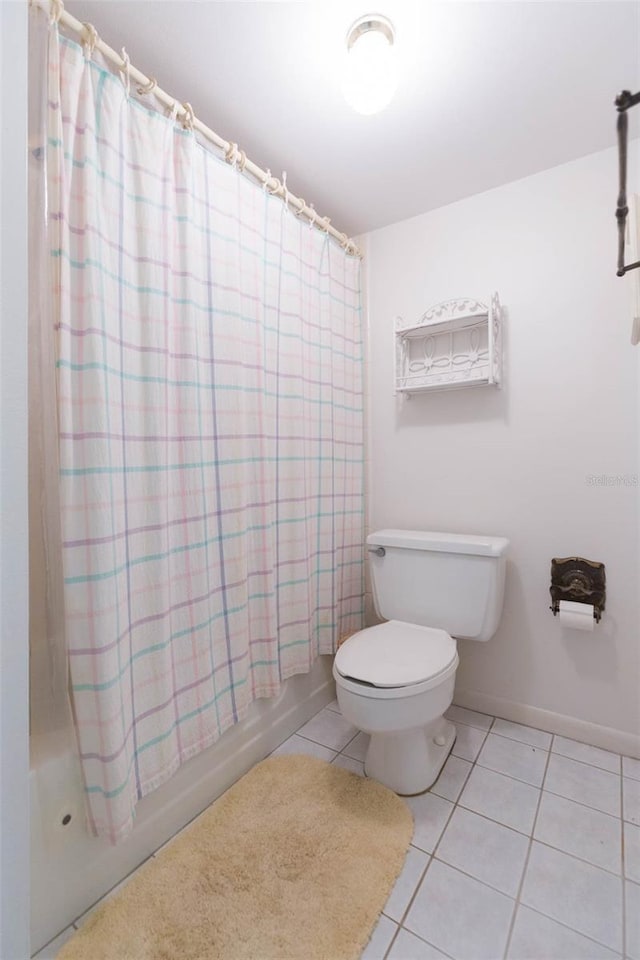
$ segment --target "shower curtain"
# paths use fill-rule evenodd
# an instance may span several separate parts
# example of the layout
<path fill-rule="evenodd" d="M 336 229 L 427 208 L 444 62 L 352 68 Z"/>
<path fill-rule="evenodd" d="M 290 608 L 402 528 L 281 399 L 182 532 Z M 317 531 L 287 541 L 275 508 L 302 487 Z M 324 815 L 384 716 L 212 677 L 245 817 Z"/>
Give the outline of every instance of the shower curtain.
<path fill-rule="evenodd" d="M 55 331 L 60 502 L 66 638 L 74 715 L 93 832 L 116 843 L 132 829 L 136 802 L 245 716 L 253 699 L 275 695 L 286 678 L 309 670 L 316 656 L 333 652 L 340 637 L 363 626 L 363 467 L 362 334 L 358 261 L 200 143 L 194 134 L 133 97 L 126 84 L 51 26 L 49 53 L 47 188 Z"/>

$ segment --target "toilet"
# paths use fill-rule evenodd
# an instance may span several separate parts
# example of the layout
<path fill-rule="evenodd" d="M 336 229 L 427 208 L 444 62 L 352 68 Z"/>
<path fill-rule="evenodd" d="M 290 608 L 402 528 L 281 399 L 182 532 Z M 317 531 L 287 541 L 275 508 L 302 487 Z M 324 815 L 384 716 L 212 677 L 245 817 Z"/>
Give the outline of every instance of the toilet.
<path fill-rule="evenodd" d="M 401 795 L 421 794 L 434 783 L 455 741 L 455 726 L 442 716 L 452 702 L 458 658 L 456 639 L 489 640 L 498 627 L 503 607 L 507 541 L 503 538 L 393 529 L 385 529 L 369 535 L 367 542 L 376 610 L 387 622 L 360 630 L 338 648 L 333 667 L 338 702 L 344 718 L 371 737 L 365 761 L 365 773 Z"/>

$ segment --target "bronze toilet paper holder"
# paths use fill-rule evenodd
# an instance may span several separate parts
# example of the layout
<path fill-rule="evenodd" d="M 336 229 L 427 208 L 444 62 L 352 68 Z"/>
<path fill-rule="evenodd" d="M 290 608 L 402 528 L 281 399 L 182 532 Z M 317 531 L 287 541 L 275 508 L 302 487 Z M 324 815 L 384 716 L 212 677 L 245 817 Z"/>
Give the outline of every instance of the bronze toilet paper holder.
<path fill-rule="evenodd" d="M 567 558 L 553 558 L 551 562 L 551 584 L 550 591 L 552 602 L 551 606 L 554 616 L 558 614 L 560 601 L 564 600 L 594 605 L 594 619 L 599 623 L 605 607 L 606 587 L 605 565 L 600 562 L 592 561 L 579 557 L 569 557 Z"/>

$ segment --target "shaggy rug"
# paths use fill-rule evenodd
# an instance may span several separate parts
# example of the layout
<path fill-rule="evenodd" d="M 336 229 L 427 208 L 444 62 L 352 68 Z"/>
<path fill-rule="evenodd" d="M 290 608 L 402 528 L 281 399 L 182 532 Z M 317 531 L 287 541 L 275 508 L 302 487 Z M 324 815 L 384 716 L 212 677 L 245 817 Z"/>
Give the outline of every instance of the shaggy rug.
<path fill-rule="evenodd" d="M 403 800 L 381 784 L 311 757 L 289 754 L 264 760 L 243 777 L 129 882 L 124 889 L 95 912 L 59 953 L 57 960 L 358 960 L 403 864 L 413 830 L 412 814 Z"/>

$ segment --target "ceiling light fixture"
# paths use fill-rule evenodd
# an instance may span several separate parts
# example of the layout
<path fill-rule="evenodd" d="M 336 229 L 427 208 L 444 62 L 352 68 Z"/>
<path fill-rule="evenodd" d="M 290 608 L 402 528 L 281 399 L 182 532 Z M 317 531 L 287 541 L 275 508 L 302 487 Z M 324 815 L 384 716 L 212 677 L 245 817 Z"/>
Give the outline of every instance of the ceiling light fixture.
<path fill-rule="evenodd" d="M 397 73 L 394 47 L 395 33 L 392 23 L 385 17 L 377 14 L 369 14 L 358 19 L 351 26 L 346 36 L 347 55 L 342 87 L 343 95 L 351 107 L 361 114 L 368 115 L 381 111 L 390 103 L 397 86 Z"/>

